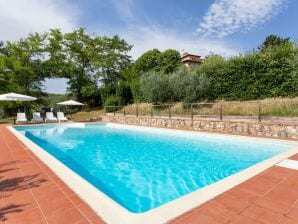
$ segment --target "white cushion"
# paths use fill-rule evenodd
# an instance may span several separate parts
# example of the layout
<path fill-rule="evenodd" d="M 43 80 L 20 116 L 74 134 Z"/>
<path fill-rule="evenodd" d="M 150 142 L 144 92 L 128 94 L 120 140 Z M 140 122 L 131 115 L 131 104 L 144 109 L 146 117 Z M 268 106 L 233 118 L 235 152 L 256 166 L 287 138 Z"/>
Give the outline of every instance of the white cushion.
<path fill-rule="evenodd" d="M 68 120 L 65 116 L 63 112 L 57 112 L 57 116 L 58 120 L 63 121 L 67 121 Z"/>
<path fill-rule="evenodd" d="M 46 112 L 46 120 L 55 120 L 56 122 L 57 118 L 55 116 L 54 118 L 53 112 Z"/>
<path fill-rule="evenodd" d="M 27 122 L 26 114 L 24 113 L 17 113 L 17 117 L 16 122 Z"/>
<path fill-rule="evenodd" d="M 33 120 L 36 121 L 43 121 L 43 117 L 42 119 L 41 116 L 39 112 L 34 112 L 33 115 Z"/>

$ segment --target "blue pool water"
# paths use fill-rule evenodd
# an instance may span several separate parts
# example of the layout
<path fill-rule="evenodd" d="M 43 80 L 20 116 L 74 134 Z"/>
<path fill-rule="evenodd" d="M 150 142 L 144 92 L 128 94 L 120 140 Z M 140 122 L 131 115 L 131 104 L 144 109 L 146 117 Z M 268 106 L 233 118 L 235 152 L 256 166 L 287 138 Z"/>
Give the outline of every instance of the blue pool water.
<path fill-rule="evenodd" d="M 111 198 L 132 212 L 138 213 L 147 211 L 233 174 L 264 160 L 293 148 L 293 144 L 264 139 L 235 137 L 229 136 L 166 130 L 150 128 L 139 128 L 122 125 L 102 124 L 90 124 L 58 125 L 48 124 L 50 125 L 20 126 L 15 128 L 73 170 Z"/>

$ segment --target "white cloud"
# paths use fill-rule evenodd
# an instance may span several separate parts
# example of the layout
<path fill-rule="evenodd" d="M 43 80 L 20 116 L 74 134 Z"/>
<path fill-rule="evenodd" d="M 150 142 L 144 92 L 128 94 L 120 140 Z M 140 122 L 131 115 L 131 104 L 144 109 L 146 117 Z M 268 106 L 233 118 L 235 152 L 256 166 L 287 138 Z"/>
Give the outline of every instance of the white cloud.
<path fill-rule="evenodd" d="M 131 54 L 134 59 L 138 58 L 141 54 L 151 49 L 156 48 L 162 51 L 170 48 L 178 50 L 181 54 L 184 51 L 201 55 L 201 56 L 205 56 L 212 53 L 220 54 L 224 56 L 230 56 L 235 55 L 239 53 L 236 49 L 230 46 L 223 41 L 219 41 L 203 39 L 196 37 L 188 37 L 180 35 L 171 30 L 167 30 L 159 28 L 154 28 L 146 26 L 135 26 L 129 29 L 131 30 L 125 32 L 121 34 L 121 37 L 125 38 L 128 42 L 134 45 Z"/>
<path fill-rule="evenodd" d="M 114 30 L 109 34 L 118 34 L 128 42 L 133 45 L 132 51 L 130 53 L 135 60 L 146 51 L 156 48 L 162 51 L 169 49 L 176 49 L 181 53 L 185 51 L 205 56 L 211 53 L 216 53 L 225 56 L 230 56 L 240 53 L 233 47 L 231 47 L 223 41 L 209 40 L 195 36 L 190 33 L 189 35 L 185 35 L 178 32 L 173 29 L 168 29 L 159 26 L 143 14 L 144 20 L 139 20 L 136 16 L 138 8 L 136 6 L 134 0 L 125 0 L 121 1 L 117 0 L 110 0 L 109 2 L 114 9 L 117 16 L 125 22 L 126 26 L 116 32 Z"/>
<path fill-rule="evenodd" d="M 169 48 L 176 49 L 181 52 L 184 50 L 204 56 L 212 52 L 228 56 L 239 53 L 234 47 L 231 47 L 223 41 L 214 41 L 200 38 L 190 35 L 187 37 L 173 30 L 167 30 L 162 27 L 157 27 L 149 21 L 137 21 L 135 14 L 137 9 L 133 0 L 125 0 L 121 1 L 115 0 L 108 0 L 107 4 L 114 8 L 115 12 L 126 24 L 121 30 L 112 28 L 109 33 L 119 34 L 134 46 L 131 53 L 135 59 L 143 53 L 150 49 L 157 48 L 161 50 L 165 50 Z M 69 31 L 77 27 L 77 20 L 80 10 L 76 8 L 70 1 L 66 0 L 4 0 L 0 0 L 0 40 L 5 40 L 7 39 L 14 40 L 26 35 L 30 32 L 42 32 L 46 31 L 50 28 L 60 28 L 65 32 Z"/>
<path fill-rule="evenodd" d="M 78 11 L 75 7 L 68 3 L 64 0 L 59 1 L 51 0 L 0 0 L 0 40 L 15 40 L 21 37 L 25 36 L 30 32 L 44 32 L 51 28 L 60 28 L 64 31 L 69 31 L 76 27 L 75 26 Z"/>
<path fill-rule="evenodd" d="M 123 20 L 127 22 L 128 21 L 135 20 L 135 16 L 133 11 L 134 7 L 134 3 L 133 0 L 120 0 L 122 1 L 116 0 L 109 0 L 110 4 L 112 4 L 112 5 L 117 12 L 117 13 Z"/>
<path fill-rule="evenodd" d="M 199 26 L 198 31 L 206 36 L 215 35 L 219 37 L 223 37 L 234 33 L 239 31 L 246 32 L 264 23 L 269 20 L 278 13 L 286 4 L 288 0 L 216 0 L 210 7 Z"/>

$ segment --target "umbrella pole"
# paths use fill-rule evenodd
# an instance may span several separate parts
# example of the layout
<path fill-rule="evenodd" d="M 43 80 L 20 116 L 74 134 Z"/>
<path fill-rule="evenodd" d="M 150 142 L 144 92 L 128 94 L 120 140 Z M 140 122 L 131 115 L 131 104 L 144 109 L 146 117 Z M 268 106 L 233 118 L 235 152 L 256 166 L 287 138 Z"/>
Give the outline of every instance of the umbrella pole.
<path fill-rule="evenodd" d="M 70 118 L 72 121 L 72 113 L 71 109 L 72 111 L 72 106 L 70 106 L 71 110 L 70 111 Z"/>
<path fill-rule="evenodd" d="M 17 114 L 19 109 L 18 106 L 17 101 L 14 101 L 16 102 L 12 102 L 14 103 L 16 107 L 16 111 L 12 110 L 15 112 L 13 113 L 17 112 L 16 113 L 13 120 L 15 120 L 13 122 L 14 126 L 16 124 Z"/>

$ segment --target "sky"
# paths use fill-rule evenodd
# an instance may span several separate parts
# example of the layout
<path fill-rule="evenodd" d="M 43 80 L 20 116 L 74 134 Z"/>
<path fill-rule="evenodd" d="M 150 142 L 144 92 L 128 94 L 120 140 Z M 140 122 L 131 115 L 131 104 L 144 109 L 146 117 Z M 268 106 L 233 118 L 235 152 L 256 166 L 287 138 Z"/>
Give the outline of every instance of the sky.
<path fill-rule="evenodd" d="M 155 48 L 162 50 L 175 49 L 181 53 L 186 52 L 205 56 L 211 53 L 220 54 L 227 57 L 250 51 L 260 45 L 267 35 L 274 34 L 290 38 L 294 41 L 298 41 L 298 31 L 297 27 L 298 19 L 298 0 L 24 0 L 0 0 L 0 40 L 16 40 L 25 36 L 30 32 L 44 32 L 51 28 L 60 28 L 64 33 L 82 27 L 86 28 L 88 33 L 111 36 L 116 34 L 125 39 L 129 44 L 133 45 L 131 56 L 135 59 L 148 50 Z M 65 93 L 67 87 L 65 79 L 57 79 L 45 81 L 45 91 L 53 93 Z"/>

